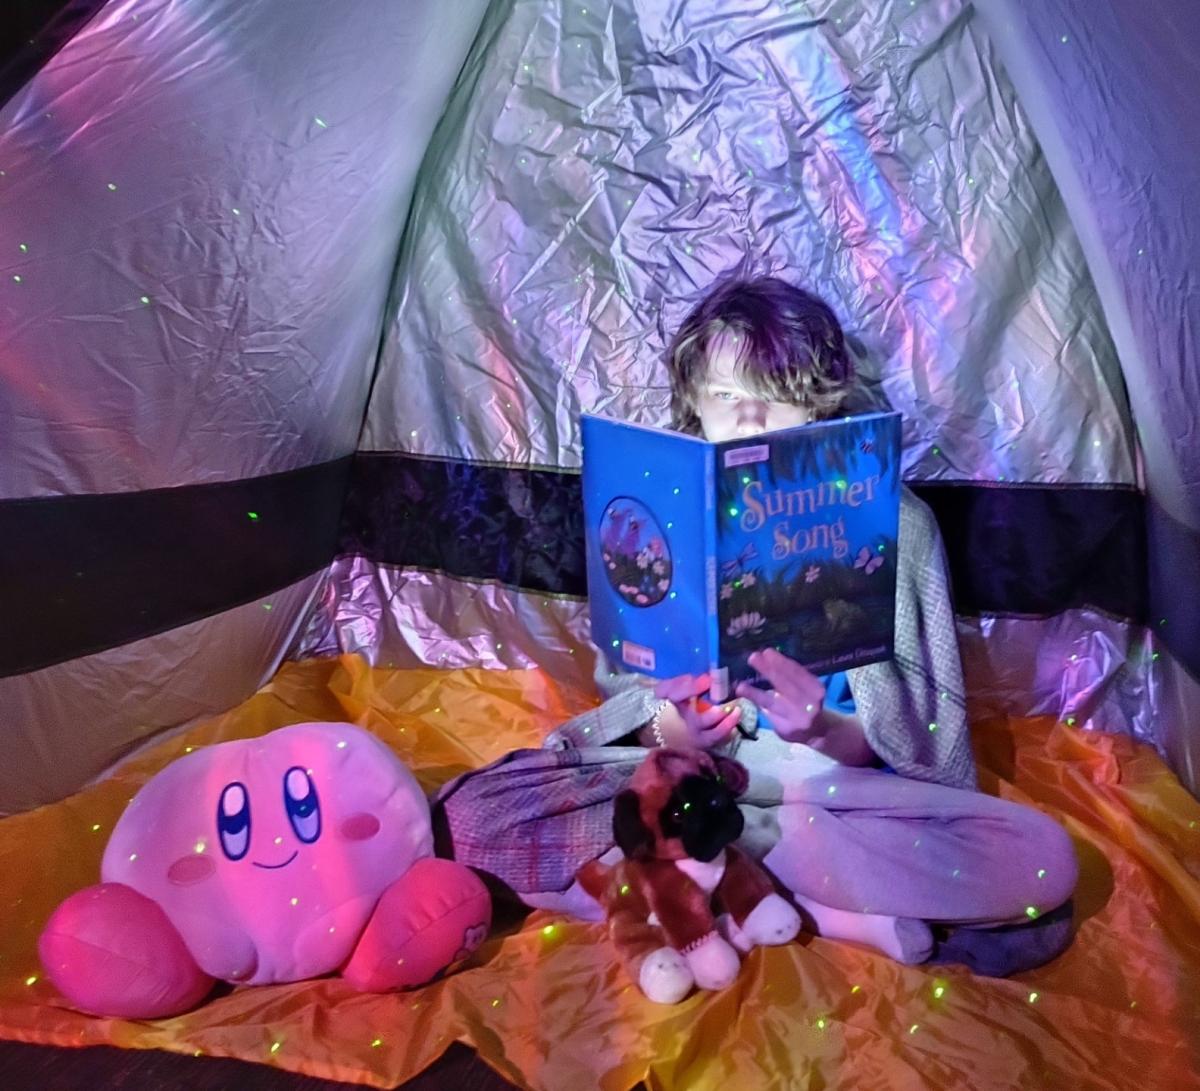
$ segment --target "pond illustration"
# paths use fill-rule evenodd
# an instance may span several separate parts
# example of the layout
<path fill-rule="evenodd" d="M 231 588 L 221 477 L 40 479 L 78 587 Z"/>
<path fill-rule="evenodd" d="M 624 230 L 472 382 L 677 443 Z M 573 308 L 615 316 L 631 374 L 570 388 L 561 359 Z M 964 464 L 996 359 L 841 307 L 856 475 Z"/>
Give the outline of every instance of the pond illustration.
<path fill-rule="evenodd" d="M 672 563 L 667 540 L 653 514 L 642 502 L 629 497 L 620 496 L 613 499 L 605 508 L 601 517 L 600 532 L 601 553 L 607 578 L 615 591 L 628 603 L 637 607 L 649 607 L 661 601 L 671 589 Z"/>

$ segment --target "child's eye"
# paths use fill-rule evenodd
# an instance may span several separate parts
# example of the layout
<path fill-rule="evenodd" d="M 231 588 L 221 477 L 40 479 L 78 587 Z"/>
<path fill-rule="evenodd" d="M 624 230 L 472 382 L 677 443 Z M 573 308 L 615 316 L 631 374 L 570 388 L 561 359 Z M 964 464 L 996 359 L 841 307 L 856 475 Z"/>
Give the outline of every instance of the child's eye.
<path fill-rule="evenodd" d="M 729 401 L 733 401 L 737 400 L 737 396 L 735 393 L 728 391 L 717 391 L 712 395 L 716 400 Z"/>

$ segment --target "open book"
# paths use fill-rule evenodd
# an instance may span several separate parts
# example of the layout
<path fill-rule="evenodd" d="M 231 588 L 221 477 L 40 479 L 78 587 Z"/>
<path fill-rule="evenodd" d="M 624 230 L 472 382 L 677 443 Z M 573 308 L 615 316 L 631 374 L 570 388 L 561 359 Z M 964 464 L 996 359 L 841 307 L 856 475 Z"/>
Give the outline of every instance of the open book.
<path fill-rule="evenodd" d="M 892 654 L 900 484 L 900 419 L 897 413 L 876 413 L 809 424 L 720 443 L 589 415 L 582 417 L 584 499 L 588 585 L 593 642 L 615 662 L 657 678 L 710 672 L 712 700 L 725 700 L 736 682 L 756 677 L 747 660 L 752 651 L 772 645 L 819 675 L 889 658 Z"/>

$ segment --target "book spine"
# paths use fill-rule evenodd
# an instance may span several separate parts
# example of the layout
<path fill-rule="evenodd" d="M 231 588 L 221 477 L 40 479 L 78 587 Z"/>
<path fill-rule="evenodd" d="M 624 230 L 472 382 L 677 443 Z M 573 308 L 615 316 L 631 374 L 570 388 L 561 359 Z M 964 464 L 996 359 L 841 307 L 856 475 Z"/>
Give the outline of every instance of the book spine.
<path fill-rule="evenodd" d="M 704 486 L 705 508 L 704 530 L 705 536 L 705 570 L 706 634 L 708 669 L 711 684 L 709 694 L 710 700 L 720 702 L 728 698 L 728 671 L 720 666 L 718 600 L 717 517 L 716 448 L 709 446 L 705 452 L 705 482 Z"/>

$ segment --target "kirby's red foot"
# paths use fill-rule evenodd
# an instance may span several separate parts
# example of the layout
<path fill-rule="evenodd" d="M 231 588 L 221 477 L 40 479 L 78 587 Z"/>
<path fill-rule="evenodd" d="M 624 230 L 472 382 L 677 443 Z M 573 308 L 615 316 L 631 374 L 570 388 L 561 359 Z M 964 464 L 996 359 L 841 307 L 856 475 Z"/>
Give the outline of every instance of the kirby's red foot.
<path fill-rule="evenodd" d="M 215 981 L 198 967 L 179 934 L 159 905 L 122 883 L 105 883 L 86 888 L 67 898 L 54 912 L 38 940 L 39 955 L 48 977 L 73 1006 L 95 1015 L 140 1019 L 167 1017 L 197 1006 L 211 990 Z"/>
<path fill-rule="evenodd" d="M 380 992 L 413 987 L 428 982 L 449 965 L 468 955 L 483 942 L 491 923 L 491 899 L 479 877 L 462 865 L 448 860 L 426 858 L 418 861 L 384 892 L 342 974 L 356 989 L 366 992 Z"/>

